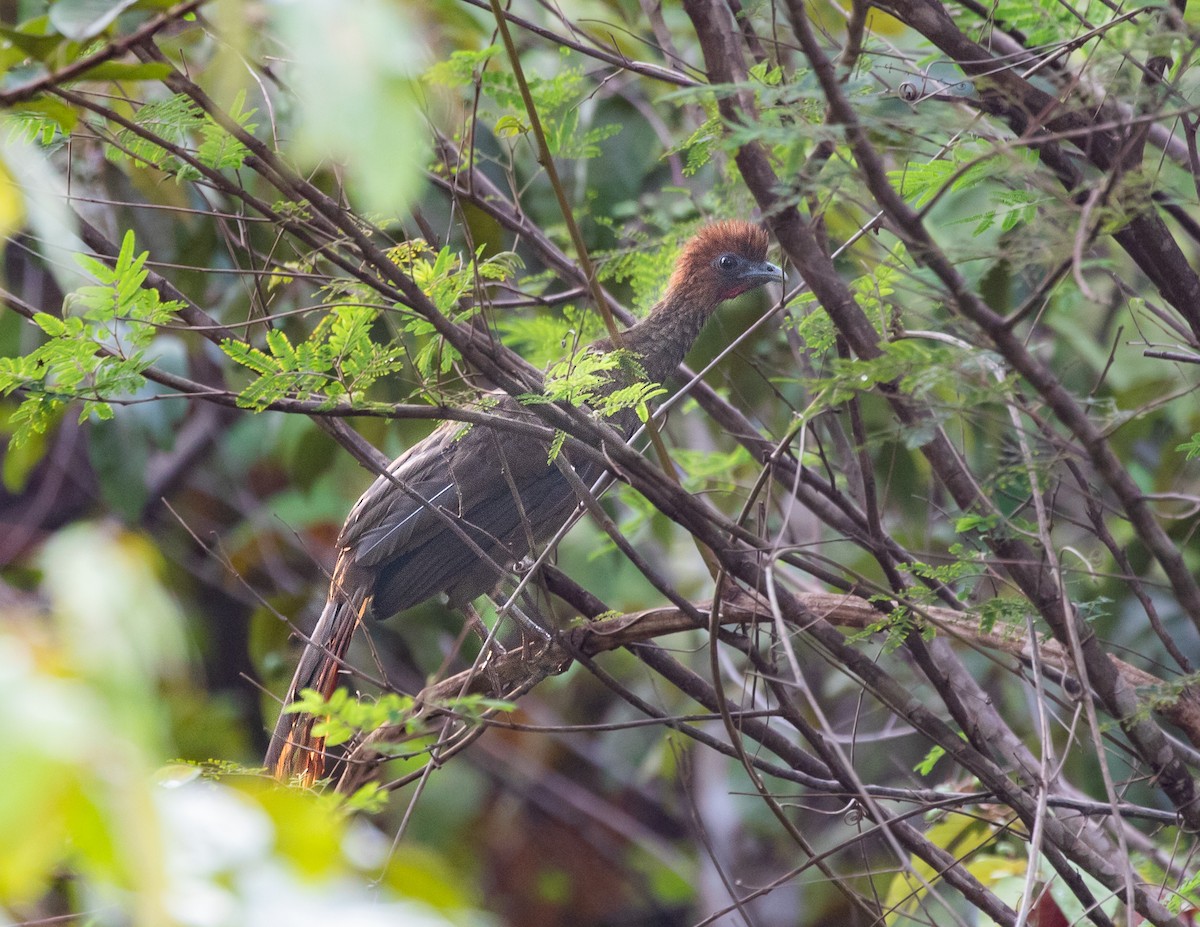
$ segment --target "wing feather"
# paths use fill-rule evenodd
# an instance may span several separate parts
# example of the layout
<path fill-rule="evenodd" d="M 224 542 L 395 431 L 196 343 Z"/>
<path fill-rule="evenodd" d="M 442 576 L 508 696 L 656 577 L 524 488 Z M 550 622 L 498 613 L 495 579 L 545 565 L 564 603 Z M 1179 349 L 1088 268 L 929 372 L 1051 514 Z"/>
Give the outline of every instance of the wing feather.
<path fill-rule="evenodd" d="M 515 432 L 478 425 L 463 433 L 461 423 L 447 422 L 389 466 L 356 503 L 337 542 L 341 552 L 375 579 L 373 611 L 382 619 L 446 590 L 455 605 L 468 601 L 497 585 L 508 567 L 529 552 L 531 545 L 548 539 L 572 511 L 574 494 L 549 457 L 547 443 Z M 530 412 L 508 398 L 497 411 L 508 417 L 529 416 Z"/>

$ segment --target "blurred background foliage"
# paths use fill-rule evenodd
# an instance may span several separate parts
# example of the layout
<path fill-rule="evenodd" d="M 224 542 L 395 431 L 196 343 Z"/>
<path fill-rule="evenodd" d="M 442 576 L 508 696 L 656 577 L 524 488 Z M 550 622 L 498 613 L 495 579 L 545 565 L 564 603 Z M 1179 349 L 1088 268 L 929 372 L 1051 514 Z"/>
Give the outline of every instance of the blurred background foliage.
<path fill-rule="evenodd" d="M 386 455 L 395 456 L 430 431 L 438 404 L 463 405 L 485 384 L 425 317 L 361 274 L 368 245 L 383 250 L 452 322 L 489 333 L 541 369 L 601 332 L 491 9 L 477 0 L 338 2 L 11 0 L 0 4 L 0 228 L 6 239 L 1 317 L 0 661 L 9 736 L 0 756 L 0 917 L 19 924 L 66 916 L 97 924 L 815 924 L 874 923 L 846 894 L 872 899 L 888 923 L 986 923 L 958 894 L 931 901 L 935 870 L 889 845 L 846 797 L 771 783 L 815 853 L 830 852 L 842 882 L 811 868 L 739 762 L 656 724 L 580 665 L 542 684 L 467 752 L 436 768 L 421 750 L 390 765 L 385 780 L 426 770 L 406 789 L 342 797 L 271 786 L 256 770 L 298 652 L 290 622 L 308 628 L 322 605 L 337 528 L 372 476 L 307 413 L 355 404 L 354 430 Z M 511 29 L 562 185 L 608 293 L 636 316 L 660 297 L 679 246 L 706 219 L 762 214 L 735 161 L 743 146 L 762 145 L 781 183 L 778 209 L 800 208 L 832 248 L 837 272 L 886 345 L 879 357 L 854 357 L 822 303 L 791 274 L 786 291 L 746 296 L 722 310 L 688 360 L 718 395 L 813 473 L 858 500 L 869 466 L 880 530 L 912 556 L 910 575 L 936 579 L 991 623 L 1050 636 L 988 542 L 998 532 L 1053 538 L 1066 598 L 1110 651 L 1180 689 L 1194 680 L 1163 643 L 1198 658 L 1196 628 L 1146 547 L 1046 404 L 1003 361 L 871 195 L 812 69 L 788 35 L 785 3 L 711 4 L 758 59 L 739 85 L 711 83 L 692 15 L 677 3 L 573 0 L 513 4 Z M 1191 19 L 1128 15 L 1106 5 L 1015 1 L 993 11 L 969 2 L 945 5 L 964 32 L 1015 36 L 1046 64 L 1031 80 L 1149 113 L 1163 130 L 1138 168 L 1119 176 L 1083 166 L 1081 186 L 1069 191 L 925 36 L 876 9 L 841 84 L 898 190 L 969 287 L 998 315 L 1013 315 L 1027 349 L 1056 375 L 1108 441 L 1195 576 L 1200 415 L 1194 338 L 1112 236 L 1139 210 L 1167 205 L 1186 260 L 1196 266 L 1197 166 L 1163 153 L 1194 138 L 1195 41 Z M 864 784 L 966 792 L 974 778 L 814 648 L 805 651 L 805 719 L 822 730 Z M 1043 861 L 1030 873 L 1024 830 L 986 802 L 967 815 L 917 820 L 999 898 L 1015 907 L 1035 881 L 1053 895 L 1029 923 L 1075 922 L 1085 909 Z M 796 503 L 783 488 L 757 500 L 746 524 L 797 555 L 783 584 L 900 594 L 871 547 Z M 964 646 L 960 657 L 1026 747 L 1050 751 L 1071 795 L 1103 802 L 1111 796 L 1070 694 L 1052 707 L 1051 742 L 1038 737 L 1039 699 L 1019 665 Z M 1169 804 L 1109 720 L 1097 726 L 1123 800 L 1163 813 L 1121 831 L 1130 870 L 1185 913 L 1196 897 L 1193 835 L 1169 824 Z M 685 399 L 664 428 L 685 488 L 737 518 L 764 466 L 707 407 Z M 351 659 L 420 681 L 444 667 L 462 618 L 434 602 L 378 626 Z M 606 501 L 620 528 L 689 600 L 709 599 L 713 583 L 690 537 L 634 490 L 621 485 Z M 559 546 L 557 565 L 617 612 L 662 605 L 661 595 L 587 519 Z M 933 630 L 885 608 L 876 629 L 856 641 L 931 706 L 943 698 L 905 653 L 907 636 Z M 961 511 L 921 450 L 941 428 L 994 508 L 987 517 Z M 667 715 L 695 716 L 698 704 L 622 650 L 602 669 Z M 865 4 L 805 3 L 832 56 L 847 48 Z M 726 652 L 723 685 L 747 709 L 775 707 L 739 654 Z M 689 631 L 664 642 L 677 658 L 708 677 L 707 634 Z M 1168 93 L 1149 88 L 1136 62 L 1169 56 Z M 917 422 L 896 416 L 889 389 L 929 411 Z M 1033 495 L 1053 510 L 1052 536 L 1039 534 Z M 783 310 L 717 360 L 774 303 Z M 400 403 L 431 407 L 426 417 L 387 418 Z M 735 98 L 755 118 L 731 122 L 720 104 Z M 708 716 L 695 726 L 721 739 L 726 729 Z M 1096 923 L 1117 910 L 1101 888 Z M 762 887 L 739 914 L 718 913 Z"/>

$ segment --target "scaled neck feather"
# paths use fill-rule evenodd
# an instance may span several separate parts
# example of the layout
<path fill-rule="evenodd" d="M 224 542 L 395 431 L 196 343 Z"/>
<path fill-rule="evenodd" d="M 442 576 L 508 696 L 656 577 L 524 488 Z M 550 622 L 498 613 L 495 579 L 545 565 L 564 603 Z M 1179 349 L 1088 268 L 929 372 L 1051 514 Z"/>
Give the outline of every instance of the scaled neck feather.
<path fill-rule="evenodd" d="M 661 383 L 671 376 L 683 361 L 702 329 L 717 307 L 719 301 L 699 288 L 678 288 L 669 292 L 664 299 L 653 308 L 647 317 L 621 334 L 623 347 L 637 355 L 649 381 Z M 603 349 L 611 349 L 611 342 L 606 341 Z"/>

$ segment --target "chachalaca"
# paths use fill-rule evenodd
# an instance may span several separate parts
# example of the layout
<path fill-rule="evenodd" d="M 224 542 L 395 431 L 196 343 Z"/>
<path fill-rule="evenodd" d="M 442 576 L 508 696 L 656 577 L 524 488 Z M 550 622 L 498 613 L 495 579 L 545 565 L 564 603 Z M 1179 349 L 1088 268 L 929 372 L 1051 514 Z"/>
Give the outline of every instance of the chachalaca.
<path fill-rule="evenodd" d="M 511 566 L 554 535 L 575 510 L 578 499 L 557 465 L 549 462 L 548 443 L 508 429 L 478 425 L 465 430 L 461 422 L 447 421 L 394 461 L 357 501 L 341 530 L 328 600 L 305 649 L 284 703 L 290 705 L 305 688 L 331 696 L 355 630 L 368 614 L 383 619 L 445 592 L 451 606 L 462 607 L 498 586 Z M 769 239 L 762 227 L 743 221 L 721 221 L 702 228 L 682 250 L 664 296 L 647 317 L 621 334 L 620 343 L 630 361 L 607 382 L 609 391 L 638 380 L 661 383 L 676 371 L 703 327 L 720 303 L 782 276 L 779 268 L 765 260 Z M 281 713 L 266 758 L 266 766 L 281 780 L 300 774 L 307 783 L 321 777 L 324 769 L 323 739 L 312 735 L 312 715 Z M 498 415 L 540 421 L 533 409 L 504 394 L 491 410 Z M 637 426 L 637 413 L 628 409 L 609 420 L 627 436 Z M 603 468 L 592 459 L 575 465 L 583 481 L 590 484 Z M 588 346 L 590 351 L 613 352 L 613 341 L 605 337 Z"/>

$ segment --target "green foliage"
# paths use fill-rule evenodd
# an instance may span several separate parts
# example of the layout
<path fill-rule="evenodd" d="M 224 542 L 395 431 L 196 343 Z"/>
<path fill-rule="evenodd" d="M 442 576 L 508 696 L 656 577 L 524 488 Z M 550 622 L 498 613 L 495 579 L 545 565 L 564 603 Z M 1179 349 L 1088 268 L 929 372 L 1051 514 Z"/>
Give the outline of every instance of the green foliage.
<path fill-rule="evenodd" d="M 459 90 L 479 88 L 484 108 L 483 117 L 488 120 L 497 139 L 506 140 L 524 137 L 530 132 L 529 118 L 514 75 L 500 69 L 503 49 L 497 43 L 477 51 L 457 50 L 425 71 L 424 80 L 431 86 Z M 601 155 L 600 143 L 621 131 L 620 123 L 607 123 L 581 129 L 579 104 L 586 90 L 583 68 L 565 66 L 550 78 L 528 73 L 526 77 L 533 103 L 543 127 L 550 153 L 558 159 L 590 159 Z"/>
<path fill-rule="evenodd" d="M 133 122 L 154 137 L 149 139 L 131 129 L 121 128 L 115 133 L 115 144 L 107 148 L 108 155 L 115 160 L 125 159 L 155 167 L 174 176 L 178 182 L 200 179 L 203 173 L 179 155 L 189 155 L 212 170 L 235 169 L 240 168 L 248 154 L 246 148 L 193 102 L 180 93 L 163 100 L 147 103 L 137 110 Z M 256 110 L 242 111 L 246 96 L 242 91 L 235 99 L 228 117 L 248 133 L 253 133 L 258 126 L 250 121 Z"/>
<path fill-rule="evenodd" d="M 347 299 L 327 313 L 304 341 L 295 345 L 282 329 L 271 329 L 266 336 L 265 350 L 228 338 L 221 345 L 227 355 L 259 376 L 241 391 L 237 402 L 244 407 L 261 410 L 286 397 L 308 400 L 328 409 L 342 402 L 369 409 L 366 393 L 378 380 L 404 369 L 410 362 L 423 377 L 447 372 L 459 354 L 438 338 L 434 324 L 423 318 L 409 315 L 402 329 L 420 340 L 422 346 L 411 356 L 402 342 L 381 345 L 372 339 L 372 330 L 380 310 L 357 301 L 368 297 L 357 284 L 328 286 L 327 292 Z M 477 310 L 459 305 L 480 281 L 505 280 L 521 266 L 520 259 L 509 251 L 481 260 L 482 246 L 473 262 L 467 265 L 447 246 L 434 255 L 423 240 L 415 239 L 392 248 L 390 256 L 418 284 L 439 311 L 459 322 L 470 317 Z"/>
<path fill-rule="evenodd" d="M 950 553 L 955 558 L 944 564 L 932 565 L 918 561 L 910 561 L 904 567 L 915 576 L 948 586 L 952 588 L 961 581 L 978 575 L 982 567 L 975 557 L 963 557 L 964 549 L 960 544 L 951 548 Z"/>
<path fill-rule="evenodd" d="M 510 346 L 534 366 L 544 368 L 581 343 L 589 343 L 604 334 L 604 326 L 597 312 L 586 307 L 566 306 L 560 312 L 540 311 L 531 315 L 504 314 L 496 319 L 496 327 Z"/>
<path fill-rule="evenodd" d="M 1090 623 L 1111 614 L 1112 599 L 1106 596 L 1098 596 L 1087 600 L 1075 601 L 1077 615 L 1084 621 Z"/>
<path fill-rule="evenodd" d="M 562 402 L 578 407 L 588 403 L 603 401 L 606 390 L 612 386 L 614 372 L 621 370 L 628 361 L 616 351 L 600 352 L 584 349 L 552 366 L 546 376 L 543 393 L 539 395 L 530 394 L 521 398 L 527 404 Z"/>
<path fill-rule="evenodd" d="M 992 228 L 998 218 L 1001 232 L 1009 232 L 1019 225 L 1032 221 L 1039 205 L 1045 202 L 1045 199 L 1027 191 L 1013 190 L 999 192 L 994 195 L 997 206 L 977 216 L 965 217 L 957 222 L 974 222 L 972 234 L 977 237 Z"/>
<path fill-rule="evenodd" d="M 1055 4 L 1051 5 L 1029 2 L 1012 3 L 1004 10 L 1004 23 L 1006 28 L 1016 29 L 1026 33 L 1029 44 L 1034 45 L 1057 41 L 1065 31 L 1075 28 L 1079 11 L 1070 7 Z M 1086 2 L 1081 5 L 1085 15 L 1092 16 L 1096 11 L 1096 3 Z M 1092 42 L 1082 46 L 1084 54 L 1094 54 Z"/>
<path fill-rule="evenodd" d="M 958 364 L 958 354 L 950 348 L 909 339 L 881 343 L 882 352 L 877 358 L 835 358 L 830 361 L 831 376 L 808 381 L 814 392 L 822 394 L 825 407 L 839 407 L 857 394 L 872 391 L 881 384 L 895 384 L 902 392 L 921 398 L 930 398 L 941 387 L 962 385 L 953 373 Z"/>
<path fill-rule="evenodd" d="M 722 121 L 719 116 L 711 115 L 679 145 L 664 154 L 669 155 L 682 152 L 685 156 L 684 175 L 689 177 L 694 176 L 709 163 L 721 140 Z"/>
<path fill-rule="evenodd" d="M 1184 452 L 1186 460 L 1193 460 L 1200 456 L 1200 433 L 1196 433 L 1187 441 L 1176 446 L 1175 451 Z"/>
<path fill-rule="evenodd" d="M 500 281 L 509 278 L 523 268 L 523 262 L 514 252 L 505 251 L 483 259 L 484 245 L 477 248 L 472 262 L 464 262 L 461 256 L 445 245 L 434 255 L 425 240 L 417 238 L 403 243 L 390 250 L 389 255 L 413 280 L 431 300 L 439 312 L 453 316 L 459 309 L 459 303 L 479 281 Z"/>
<path fill-rule="evenodd" d="M 961 534 L 971 532 L 977 532 L 984 535 L 995 530 L 1000 523 L 999 516 L 993 513 L 985 514 L 970 513 L 957 519 L 954 526 L 956 533 Z"/>
<path fill-rule="evenodd" d="M 353 697 L 347 689 L 338 689 L 327 699 L 314 689 L 304 689 L 295 702 L 283 709 L 289 713 L 305 714 L 318 718 L 313 727 L 313 734 L 324 739 L 328 746 L 338 746 L 354 738 L 386 726 L 396 728 L 402 739 L 421 732 L 424 724 L 423 713 L 414 712 L 414 697 L 387 692 L 374 699 Z M 422 708 L 435 707 L 451 712 L 470 724 L 479 723 L 486 714 L 497 711 L 508 712 L 516 709 L 513 703 L 471 692 L 435 705 L 424 702 Z M 367 793 L 371 796 L 362 800 L 379 801 L 375 793 Z M 425 752 L 424 740 L 417 752 Z"/>
<path fill-rule="evenodd" d="M 365 393 L 376 381 L 403 368 L 407 358 L 401 345 L 378 345 L 371 337 L 371 328 L 378 314 L 376 308 L 347 304 L 336 307 L 325 316 L 305 341 L 294 345 L 282 329 L 271 329 L 265 338 L 268 353 L 241 342 L 226 338 L 221 346 L 226 355 L 260 376 L 239 392 L 238 403 L 247 408 L 262 410 L 286 396 L 315 401 L 323 408 L 330 408 L 342 402 L 361 406 L 365 404 Z"/>
<path fill-rule="evenodd" d="M 610 417 L 626 410 L 634 409 L 642 422 L 648 421 L 650 401 L 667 392 L 661 385 L 640 380 L 614 389 L 613 384 L 627 380 L 630 370 L 640 373 L 635 357 L 624 351 L 597 352 L 586 348 L 552 366 L 544 380 L 544 391 L 540 394 L 526 394 L 519 398 L 527 405 L 555 402 L 563 402 L 576 407 L 588 405 L 603 417 Z M 550 447 L 550 461 L 554 460 L 561 448 L 566 435 L 559 433 Z"/>
<path fill-rule="evenodd" d="M 1181 698 L 1187 698 L 1197 685 L 1200 685 L 1200 672 L 1193 672 L 1139 691 L 1139 698 L 1142 703 L 1141 718 L 1150 718 L 1155 711 L 1176 706 Z"/>
<path fill-rule="evenodd" d="M 738 473 L 749 472 L 754 462 L 752 455 L 744 446 L 738 445 L 726 452 L 693 450 L 688 448 L 674 448 L 671 457 L 686 474 L 683 483 L 688 492 L 719 490 L 731 491 L 736 489 Z"/>
<path fill-rule="evenodd" d="M 910 607 L 903 605 L 894 605 L 886 616 L 849 636 L 849 641 L 858 642 L 867 640 L 878 634 L 885 635 L 882 647 L 883 653 L 890 654 L 903 647 L 912 634 L 919 631 L 925 639 L 932 639 L 935 627 L 925 623 Z M 876 596 L 871 600 L 891 604 L 890 596 Z"/>
<path fill-rule="evenodd" d="M 985 600 L 979 607 L 980 627 L 984 633 L 991 633 L 997 625 L 1019 627 L 1023 631 L 1027 624 L 1027 620 L 1031 612 L 1030 606 L 1024 599 L 996 597 Z"/>
<path fill-rule="evenodd" d="M 908 163 L 903 169 L 890 171 L 888 175 L 898 192 L 908 200 L 911 205 L 918 209 L 928 204 L 943 188 L 955 172 L 956 167 L 952 162 L 944 160 L 935 160 L 924 163 Z"/>
<path fill-rule="evenodd" d="M 1200 910 L 1200 872 L 1197 872 L 1179 887 L 1173 890 L 1172 895 L 1166 902 L 1167 909 L 1177 915 L 1185 910 L 1194 917 L 1196 911 Z M 1153 869 L 1153 864 L 1147 864 L 1146 869 Z"/>
<path fill-rule="evenodd" d="M 892 315 L 899 312 L 893 300 L 897 283 L 901 276 L 907 251 L 898 243 L 885 259 L 873 265 L 869 272 L 858 275 L 849 285 L 858 305 L 881 333 L 892 328 Z M 835 343 L 835 331 L 827 313 L 819 305 L 811 292 L 806 291 L 798 295 L 793 304 L 805 311 L 795 325 L 807 352 L 815 359 L 821 357 L 831 351 Z M 931 368 L 916 357 L 909 355 L 898 359 L 912 375 Z M 846 397 L 840 394 L 834 404 L 842 402 Z"/>
<path fill-rule="evenodd" d="M 23 441 L 17 442 L 12 439 L 12 433 L 17 424 L 12 421 L 12 414 L 18 406 L 14 403 L 5 402 L 0 405 L 0 437 L 5 447 L 0 478 L 4 489 L 14 496 L 19 495 L 26 485 L 29 477 L 46 451 L 49 436 L 61 415 L 54 417 L 54 422 L 42 432 L 28 430 Z"/>
<path fill-rule="evenodd" d="M 901 169 L 890 171 L 888 177 L 894 187 L 914 208 L 923 209 L 944 193 L 961 194 L 982 189 L 990 202 L 987 209 L 950 219 L 950 227 L 970 223 L 975 239 L 994 228 L 1006 233 L 1033 220 L 1040 206 L 1054 204 L 1053 198 L 1021 186 L 1034 175 L 1036 160 L 1030 151 L 1012 153 L 974 140 L 954 143 L 944 157 L 925 162 L 910 161 Z"/>
<path fill-rule="evenodd" d="M 599 272 L 600 278 L 606 282 L 628 283 L 634 295 L 634 303 L 641 306 L 649 306 L 658 300 L 666 286 L 674 258 L 678 251 L 682 238 L 677 238 L 673 234 L 662 240 L 641 242 L 641 246 L 606 255 Z"/>
<path fill-rule="evenodd" d="M 828 314 L 818 303 L 811 291 L 805 290 L 790 305 L 801 309 L 803 313 L 794 323 L 794 327 L 801 340 L 802 347 L 815 358 L 823 356 L 833 348 L 836 342 L 836 331 Z"/>
<path fill-rule="evenodd" d="M 502 53 L 502 45 L 492 44 L 484 48 L 474 51 L 459 49 L 453 51 L 444 59 L 433 64 L 425 73 L 424 80 L 432 85 L 453 88 L 472 86 L 481 79 L 492 58 Z M 519 102 L 519 93 L 507 102 L 514 103 Z"/>
<path fill-rule="evenodd" d="M 0 357 L 0 396 L 20 390 L 26 397 L 10 418 L 13 444 L 20 445 L 32 435 L 43 432 L 68 402 L 82 400 L 81 421 L 93 415 L 102 420 L 113 418 L 112 401 L 139 392 L 144 386 L 143 372 L 154 362 L 149 350 L 160 328 L 171 320 L 182 305 L 173 301 L 163 302 L 155 289 L 145 288 L 147 251 L 134 255 L 134 234 L 128 231 L 112 268 L 86 255 L 76 255 L 77 262 L 96 280 L 96 284 L 82 287 L 65 298 L 63 317 L 38 312 L 33 319 L 46 337 L 42 344 L 22 357 Z"/>
<path fill-rule="evenodd" d="M 416 720 L 411 716 L 413 701 L 411 696 L 387 693 L 372 701 L 355 699 L 346 689 L 338 689 L 327 699 L 314 689 L 304 689 L 299 698 L 284 710 L 290 713 L 301 713 L 320 718 L 313 728 L 314 735 L 323 738 L 329 746 L 336 746 L 346 742 L 359 733 L 367 733 L 383 726 L 404 724 L 411 734 Z"/>
<path fill-rule="evenodd" d="M 45 148 L 55 148 L 61 145 L 78 123 L 78 115 L 75 110 L 59 101 L 51 99 L 37 99 L 13 108 L 6 118 L 9 139 L 21 139 L 28 142 L 36 141 Z"/>
<path fill-rule="evenodd" d="M 762 61 L 750 66 L 746 84 L 709 84 L 672 93 L 666 98 L 673 102 L 688 103 L 702 109 L 706 118 L 685 140 L 669 148 L 668 154 L 685 154 L 684 174 L 689 177 L 697 175 L 705 168 L 716 165 L 715 156 L 721 153 L 732 156 L 742 144 L 759 144 L 765 147 L 781 176 L 793 176 L 801 169 L 815 139 L 823 133 L 824 106 L 805 79 L 808 72 L 802 68 L 789 72 L 772 62 Z M 752 124 L 742 121 L 729 124 L 720 114 L 718 103 L 724 97 L 741 98 L 749 90 L 754 100 L 756 116 Z M 797 123 L 803 124 L 804 131 L 797 131 Z"/>
<path fill-rule="evenodd" d="M 0 915 L 7 920 L 69 876 L 70 888 L 61 898 L 104 908 L 105 917 L 138 927 L 263 922 L 262 911 L 280 912 L 281 898 L 303 897 L 306 914 L 359 921 L 367 910 L 411 923 L 413 896 L 434 903 L 427 890 L 396 892 L 390 862 L 371 861 L 373 875 L 385 874 L 383 892 L 352 888 L 363 881 L 362 861 L 350 861 L 348 808 L 372 806 L 372 792 L 360 793 L 344 806 L 239 773 L 228 762 L 206 769 L 163 762 L 172 752 L 165 723 L 171 697 L 198 699 L 188 679 L 194 673 L 181 611 L 162 582 L 163 560 L 148 537 L 100 525 L 79 524 L 52 537 L 40 559 L 44 615 L 6 602 L 0 624 L 0 673 L 11 708 L 0 765 L 5 784 L 0 800 Z M 436 867 L 405 852 L 395 864 L 415 868 L 444 890 L 436 906 L 444 923 L 467 907 L 461 891 L 448 893 Z"/>
<path fill-rule="evenodd" d="M 912 769 L 920 775 L 926 776 L 930 775 L 940 759 L 945 756 L 946 750 L 938 745 L 934 745 L 926 754 Z"/>
<path fill-rule="evenodd" d="M 589 159 L 598 157 L 601 153 L 600 143 L 614 136 L 621 131 L 621 126 L 613 122 L 581 130 L 579 124 L 580 118 L 579 109 L 572 109 L 565 112 L 561 119 L 555 120 L 546 131 L 547 144 L 553 156 L 566 159 Z"/>
<path fill-rule="evenodd" d="M 397 246 L 388 253 L 391 259 L 408 274 L 429 298 L 438 312 L 457 322 L 468 320 L 478 311 L 476 306 L 462 306 L 464 300 L 481 282 L 505 280 L 524 266 L 520 259 L 514 252 L 503 252 L 484 259 L 482 245 L 476 250 L 473 262 L 467 263 L 448 247 L 442 247 L 435 256 L 423 239 L 413 239 Z M 429 320 L 419 317 L 411 317 L 402 325 L 405 331 L 421 340 L 423 344 L 411 359 L 413 365 L 423 378 L 447 373 L 459 358 L 457 350 L 436 337 L 436 327 Z"/>
<path fill-rule="evenodd" d="M 345 799 L 344 806 L 348 812 L 369 815 L 382 813 L 388 805 L 388 794 L 382 784 L 377 782 L 371 782 L 362 786 Z"/>

